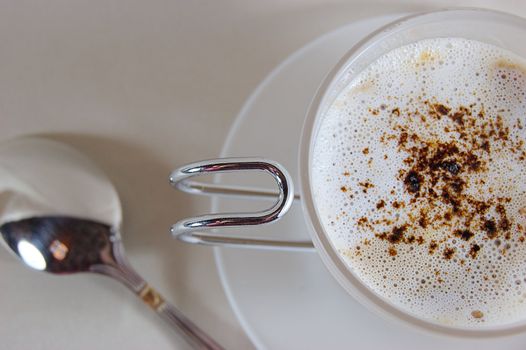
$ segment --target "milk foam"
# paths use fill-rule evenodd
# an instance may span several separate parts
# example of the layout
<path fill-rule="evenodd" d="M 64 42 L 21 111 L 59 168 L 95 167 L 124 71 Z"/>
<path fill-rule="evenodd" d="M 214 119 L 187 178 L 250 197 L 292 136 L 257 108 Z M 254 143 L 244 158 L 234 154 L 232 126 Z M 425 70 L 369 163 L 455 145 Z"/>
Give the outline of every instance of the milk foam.
<path fill-rule="evenodd" d="M 376 293 L 401 309 L 418 317 L 443 324 L 464 327 L 497 326 L 526 319 L 526 174 L 524 146 L 526 135 L 522 127 L 526 122 L 526 61 L 510 52 L 489 44 L 457 38 L 441 38 L 420 41 L 394 50 L 381 57 L 362 72 L 339 94 L 321 121 L 312 156 L 311 178 L 315 204 L 326 233 L 351 271 Z"/>

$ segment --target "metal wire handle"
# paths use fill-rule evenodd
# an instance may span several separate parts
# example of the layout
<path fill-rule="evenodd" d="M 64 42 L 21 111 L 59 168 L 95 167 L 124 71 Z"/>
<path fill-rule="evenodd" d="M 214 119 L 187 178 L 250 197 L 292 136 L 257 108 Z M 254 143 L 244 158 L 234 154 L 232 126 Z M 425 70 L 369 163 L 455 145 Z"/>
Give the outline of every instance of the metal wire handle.
<path fill-rule="evenodd" d="M 252 198 L 273 198 L 277 196 L 277 200 L 273 206 L 266 210 L 255 212 L 224 214 L 210 214 L 184 219 L 173 225 L 171 231 L 173 236 L 186 243 L 223 246 L 281 250 L 314 250 L 312 241 L 292 241 L 243 238 L 213 235 L 208 235 L 197 231 L 225 227 L 234 227 L 258 225 L 271 223 L 282 217 L 289 209 L 295 197 L 294 195 L 292 179 L 286 170 L 279 163 L 259 158 L 224 158 L 204 161 L 188 164 L 173 171 L 170 177 L 170 184 L 184 192 L 194 194 L 240 196 Z M 204 184 L 187 180 L 191 177 L 206 174 L 242 171 L 264 171 L 272 176 L 278 185 L 279 192 L 275 193 L 267 190 L 257 190 L 228 186 Z"/>

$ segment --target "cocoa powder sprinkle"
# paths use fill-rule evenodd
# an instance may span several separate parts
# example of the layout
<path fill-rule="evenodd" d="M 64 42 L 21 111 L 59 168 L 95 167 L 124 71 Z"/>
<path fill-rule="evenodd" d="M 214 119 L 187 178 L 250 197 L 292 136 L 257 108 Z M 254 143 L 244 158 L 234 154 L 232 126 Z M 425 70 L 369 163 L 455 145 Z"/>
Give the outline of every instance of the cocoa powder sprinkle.
<path fill-rule="evenodd" d="M 383 108 L 369 108 L 370 114 L 390 113 L 391 131 L 386 131 L 380 138 L 380 142 L 389 147 L 397 147 L 399 152 L 406 155 L 403 161 L 404 166 L 398 171 L 398 179 L 412 199 L 408 202 L 395 198 L 391 201 L 392 209 L 387 208 L 385 199 L 376 202 L 376 209 L 381 211 L 385 217 L 368 222 L 362 218 L 358 221 L 360 226 L 374 231 L 377 225 L 394 225 L 387 230 L 382 226 L 382 233 L 375 233 L 376 237 L 390 243 L 393 247 L 397 244 L 422 244 L 426 241 L 423 236 L 413 234 L 418 230 L 426 229 L 443 230 L 450 233 L 440 240 L 430 240 L 427 253 L 432 254 L 441 246 L 443 259 L 451 260 L 457 250 L 444 245 L 448 238 L 468 242 L 478 237 L 482 239 L 511 238 L 514 222 L 509 218 L 504 205 L 508 199 L 495 197 L 492 190 L 486 191 L 494 196 L 490 200 L 468 191 L 471 186 L 470 174 L 487 172 L 492 148 L 504 148 L 513 149 L 516 154 L 526 156 L 523 143 L 510 140 L 510 131 L 500 114 L 492 118 L 486 115 L 486 110 L 475 103 L 465 106 L 452 107 L 442 103 L 425 100 L 422 104 L 426 107 L 415 111 L 403 110 L 396 106 L 383 105 Z M 443 121 L 448 123 L 443 132 L 454 137 L 439 138 L 414 132 L 411 123 L 418 121 L 422 123 L 433 123 L 446 117 Z M 409 216 L 404 222 L 391 219 L 395 212 L 408 209 Z M 367 194 L 369 189 L 376 186 L 368 180 L 358 182 L 363 194 Z M 474 243 L 469 248 L 468 256 L 475 259 L 482 246 Z M 371 151 L 367 147 L 361 150 L 364 155 L 368 155 Z M 346 191 L 346 186 L 341 186 L 342 193 Z M 479 179 L 480 184 L 485 185 L 484 179 Z M 392 196 L 397 194 L 391 189 Z"/>

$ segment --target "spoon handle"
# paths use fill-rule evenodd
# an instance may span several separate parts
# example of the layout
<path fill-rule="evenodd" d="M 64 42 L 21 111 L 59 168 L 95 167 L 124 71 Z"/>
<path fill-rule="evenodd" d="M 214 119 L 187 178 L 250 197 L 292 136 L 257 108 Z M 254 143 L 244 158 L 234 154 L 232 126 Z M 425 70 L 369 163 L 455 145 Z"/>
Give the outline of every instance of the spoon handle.
<path fill-rule="evenodd" d="M 185 316 L 173 305 L 165 301 L 163 297 L 154 289 L 146 283 L 143 288 L 136 294 L 149 306 L 161 316 L 165 321 L 171 325 L 181 333 L 191 345 L 197 349 L 210 350 L 223 350 L 223 347 L 221 346 Z"/>
<path fill-rule="evenodd" d="M 204 350 L 224 350 L 221 346 L 202 330 L 185 316 L 173 305 L 168 302 L 136 272 L 126 259 L 122 242 L 119 238 L 112 239 L 112 256 L 106 258 L 106 263 L 92 266 L 91 271 L 109 276 L 118 280 L 129 288 L 169 324 L 184 337 L 193 348 Z"/>

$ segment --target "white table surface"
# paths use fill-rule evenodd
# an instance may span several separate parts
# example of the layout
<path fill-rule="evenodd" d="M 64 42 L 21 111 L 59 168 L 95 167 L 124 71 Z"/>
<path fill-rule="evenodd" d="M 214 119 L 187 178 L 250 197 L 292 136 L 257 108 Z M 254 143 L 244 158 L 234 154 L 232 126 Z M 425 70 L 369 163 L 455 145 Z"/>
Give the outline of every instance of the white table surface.
<path fill-rule="evenodd" d="M 178 193 L 167 184 L 167 177 L 173 167 L 190 161 L 217 156 L 230 126 L 245 100 L 258 84 L 280 61 L 316 37 L 356 19 L 384 13 L 415 11 L 456 5 L 494 8 L 526 16 L 526 2 L 518 0 L 484 1 L 324 1 L 320 0 L 216 1 L 94 1 L 50 0 L 46 1 L 2 0 L 0 4 L 0 140 L 24 134 L 44 134 L 72 144 L 92 157 L 112 178 L 121 196 L 124 212 L 124 241 L 131 262 L 145 278 L 227 348 L 244 349 L 253 347 L 241 329 L 225 297 L 215 266 L 211 248 L 185 246 L 171 239 L 167 230 L 178 218 L 206 211 L 209 202 Z M 123 287 L 106 278 L 87 275 L 64 277 L 51 276 L 30 271 L 2 250 L 0 254 L 0 347 L 7 349 L 87 349 L 98 348 L 156 349 L 187 348 L 184 342 Z"/>

